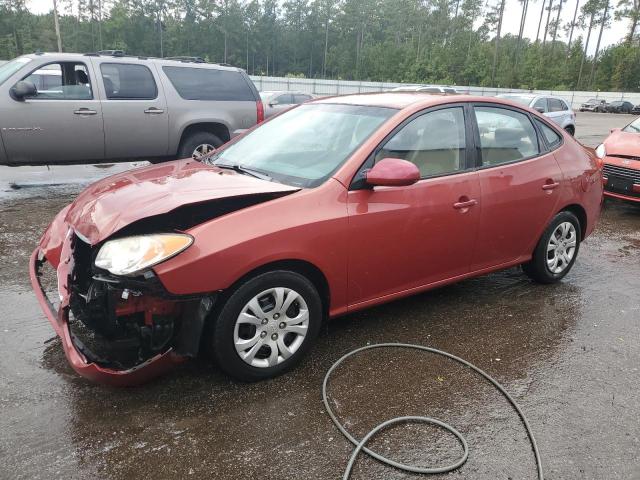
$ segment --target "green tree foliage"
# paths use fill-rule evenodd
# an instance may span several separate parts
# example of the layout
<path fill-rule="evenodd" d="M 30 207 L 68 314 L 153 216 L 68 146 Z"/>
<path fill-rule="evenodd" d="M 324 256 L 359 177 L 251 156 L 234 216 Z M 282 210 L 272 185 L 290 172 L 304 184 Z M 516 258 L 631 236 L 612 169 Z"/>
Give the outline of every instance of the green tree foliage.
<path fill-rule="evenodd" d="M 199 56 L 213 62 L 228 63 L 247 69 L 250 74 L 317 78 L 490 86 L 539 89 L 561 89 L 640 90 L 640 47 L 636 33 L 640 16 L 640 0 L 519 0 L 521 12 L 519 32 L 515 35 L 503 33 L 504 0 L 58 0 L 63 51 L 90 52 L 102 49 L 121 49 L 130 54 L 150 56 Z M 53 14 L 34 15 L 28 11 L 24 0 L 0 0 L 0 58 L 8 59 L 27 52 L 57 50 Z M 586 52 L 593 52 L 612 18 L 628 20 L 626 35 L 620 44 L 599 50 L 595 57 Z M 537 40 L 521 35 L 526 18 L 541 25 Z M 572 20 L 567 26 L 560 24 L 562 8 L 570 8 Z"/>

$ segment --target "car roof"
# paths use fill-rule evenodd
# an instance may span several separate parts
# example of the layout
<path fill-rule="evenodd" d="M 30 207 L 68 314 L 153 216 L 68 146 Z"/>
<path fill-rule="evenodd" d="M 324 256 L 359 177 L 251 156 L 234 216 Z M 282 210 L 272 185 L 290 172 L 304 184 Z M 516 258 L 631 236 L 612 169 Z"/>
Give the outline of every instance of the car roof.
<path fill-rule="evenodd" d="M 505 99 L 501 99 L 493 97 L 487 97 L 467 95 L 441 94 L 431 94 L 427 92 L 399 91 L 354 94 L 320 98 L 307 103 L 318 104 L 339 104 L 365 106 L 383 107 L 399 109 L 403 109 L 411 106 L 426 107 L 446 103 L 455 103 L 468 101 L 485 102 L 508 105 L 512 106 L 516 104 Z M 517 105 L 521 108 L 523 105 Z"/>
<path fill-rule="evenodd" d="M 42 58 L 50 58 L 52 62 L 57 60 L 64 61 L 86 61 L 86 57 L 94 57 L 112 59 L 117 62 L 125 63 L 128 61 L 149 61 L 162 65 L 181 66 L 189 68 L 209 68 L 234 71 L 242 71 L 243 69 L 224 64 L 211 63 L 207 62 L 199 62 L 183 60 L 176 58 L 175 59 L 146 56 L 126 55 L 115 55 L 95 53 L 89 53 L 45 52 L 29 54 L 23 56 L 33 59 Z"/>

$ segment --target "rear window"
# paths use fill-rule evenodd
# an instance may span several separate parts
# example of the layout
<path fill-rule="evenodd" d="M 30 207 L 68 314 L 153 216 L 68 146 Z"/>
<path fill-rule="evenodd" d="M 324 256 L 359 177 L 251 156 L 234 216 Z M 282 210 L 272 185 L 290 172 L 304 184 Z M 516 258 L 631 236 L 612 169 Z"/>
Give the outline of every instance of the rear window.
<path fill-rule="evenodd" d="M 206 68 L 197 68 L 164 66 L 163 70 L 180 96 L 184 99 L 189 100 L 222 101 L 255 101 L 255 96 L 241 72 Z"/>

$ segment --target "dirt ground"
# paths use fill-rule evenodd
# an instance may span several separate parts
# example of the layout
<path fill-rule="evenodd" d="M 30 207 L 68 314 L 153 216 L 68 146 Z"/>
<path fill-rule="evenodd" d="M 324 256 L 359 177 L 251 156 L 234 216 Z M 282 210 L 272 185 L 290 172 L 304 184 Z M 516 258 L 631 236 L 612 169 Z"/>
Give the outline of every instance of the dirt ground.
<path fill-rule="evenodd" d="M 534 285 L 516 268 L 460 283 L 328 322 L 307 360 L 292 373 L 270 381 L 250 385 L 233 382 L 206 361 L 191 362 L 147 386 L 114 390 L 89 383 L 76 375 L 67 364 L 60 346 L 29 288 L 27 259 L 46 224 L 88 182 L 118 168 L 0 168 L 0 479 L 101 478 L 331 479 L 340 478 L 352 449 L 324 413 L 320 395 L 323 376 L 332 363 L 348 351 L 369 343 L 388 342 L 416 343 L 446 350 L 483 368 L 512 392 L 528 417 L 540 449 L 547 479 L 639 479 L 640 471 L 640 207 L 608 200 L 597 231 L 582 245 L 576 265 L 563 282 L 550 286 Z M 468 439 L 470 451 L 469 462 L 446 478 L 475 479 L 534 479 L 536 473 L 531 447 L 515 412 L 488 383 L 458 365 L 430 354 L 407 351 L 367 351 L 336 370 L 329 390 L 336 412 L 358 438 L 383 420 L 402 415 L 430 415 L 452 424 Z M 426 465 L 449 464 L 462 453 L 454 438 L 427 426 L 399 426 L 378 437 L 371 445 L 398 460 Z M 630 122 L 631 116 L 578 113 L 577 136 L 587 144 L 595 146 L 614 128 Z M 417 478 L 363 458 L 357 462 L 353 478 Z"/>

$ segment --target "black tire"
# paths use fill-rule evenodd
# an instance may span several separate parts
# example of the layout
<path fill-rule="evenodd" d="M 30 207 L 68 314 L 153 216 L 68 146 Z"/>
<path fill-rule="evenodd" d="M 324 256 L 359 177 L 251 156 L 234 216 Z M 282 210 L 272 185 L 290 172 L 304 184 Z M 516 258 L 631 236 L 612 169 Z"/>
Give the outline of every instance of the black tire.
<path fill-rule="evenodd" d="M 579 221 L 575 215 L 568 211 L 562 211 L 555 216 L 552 220 L 540 239 L 534 251 L 531 261 L 522 266 L 524 271 L 530 278 L 539 283 L 546 284 L 555 283 L 559 281 L 570 271 L 574 264 L 579 252 L 580 242 L 582 233 Z M 547 263 L 547 247 L 550 241 L 551 237 L 559 226 L 565 222 L 570 222 L 575 229 L 576 235 L 576 244 L 573 256 L 567 266 L 561 272 L 557 273 L 552 272 Z"/>
<path fill-rule="evenodd" d="M 216 148 L 220 147 L 224 143 L 217 136 L 209 132 L 199 131 L 188 135 L 187 137 L 182 140 L 178 153 L 178 159 L 187 158 L 194 158 L 193 154 L 197 147 L 201 145 L 211 145 Z"/>
<path fill-rule="evenodd" d="M 569 135 L 574 136 L 575 134 L 575 127 L 574 127 L 570 125 L 566 127 L 565 126 L 565 130 Z"/>
<path fill-rule="evenodd" d="M 292 271 L 279 270 L 261 274 L 246 281 L 237 286 L 220 307 L 216 311 L 215 322 L 209 330 L 208 347 L 215 361 L 224 372 L 241 381 L 252 382 L 275 377 L 289 370 L 299 363 L 312 346 L 320 330 L 323 317 L 323 309 L 321 299 L 314 285 L 305 277 Z M 244 361 L 236 350 L 234 339 L 234 332 L 237 319 L 249 301 L 257 295 L 266 290 L 278 287 L 285 287 L 293 290 L 302 297 L 308 309 L 309 317 L 307 332 L 298 348 L 292 355 L 276 365 L 263 367 L 250 365 Z M 257 332 L 248 336 L 257 335 Z M 293 308 L 298 304 L 294 302 Z M 286 341 L 283 334 L 282 340 Z"/>

